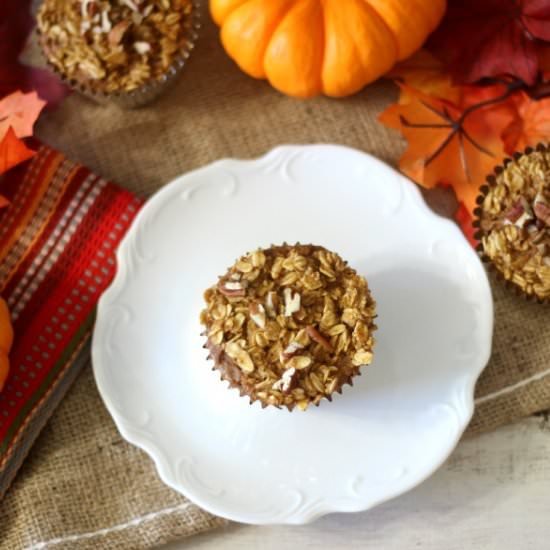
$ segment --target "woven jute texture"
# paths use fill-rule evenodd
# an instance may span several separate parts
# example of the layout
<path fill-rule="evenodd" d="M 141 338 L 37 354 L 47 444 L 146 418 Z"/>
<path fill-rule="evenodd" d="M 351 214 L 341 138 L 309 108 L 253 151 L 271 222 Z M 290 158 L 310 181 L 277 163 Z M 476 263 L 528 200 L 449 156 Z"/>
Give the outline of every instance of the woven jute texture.
<path fill-rule="evenodd" d="M 39 124 L 38 137 L 102 175 L 146 197 L 178 175 L 222 157 L 257 157 L 278 144 L 324 142 L 344 144 L 364 150 L 395 166 L 404 145 L 398 136 L 377 123 L 376 116 L 397 95 L 392 84 L 381 82 L 346 100 L 318 99 L 300 102 L 280 95 L 264 83 L 245 77 L 223 53 L 214 27 L 205 12 L 201 38 L 180 81 L 152 106 L 128 113 L 113 107 L 97 106 L 73 94 L 57 111 L 44 115 Z M 125 443 L 119 436 L 95 389 L 89 367 L 85 369 L 45 429 L 0 507 L 0 547 L 9 550 L 29 547 L 50 548 L 36 543 L 61 538 L 51 548 L 103 548 L 142 549 L 223 524 L 195 507 L 160 482 L 151 461 L 145 454 Z M 488 430 L 522 416 L 550 407 L 550 309 L 527 303 L 494 285 L 495 327 L 493 358 L 478 384 L 476 413 L 468 433 L 472 434 Z"/>

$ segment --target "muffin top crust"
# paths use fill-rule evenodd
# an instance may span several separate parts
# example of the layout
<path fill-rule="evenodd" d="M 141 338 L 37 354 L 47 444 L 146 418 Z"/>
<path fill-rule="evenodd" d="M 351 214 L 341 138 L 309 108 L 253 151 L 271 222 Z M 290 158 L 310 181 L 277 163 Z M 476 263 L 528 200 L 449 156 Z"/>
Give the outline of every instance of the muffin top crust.
<path fill-rule="evenodd" d="M 206 307 L 201 314 L 201 322 L 206 328 L 207 346 L 222 377 L 253 401 L 258 400 L 264 405 L 285 406 L 291 410 L 297 405 L 302 410 L 339 390 L 358 373 L 361 366 L 370 364 L 373 358 L 375 305 L 366 281 L 335 253 L 314 245 L 283 245 L 255 251 L 240 258 L 215 285 L 205 292 Z"/>

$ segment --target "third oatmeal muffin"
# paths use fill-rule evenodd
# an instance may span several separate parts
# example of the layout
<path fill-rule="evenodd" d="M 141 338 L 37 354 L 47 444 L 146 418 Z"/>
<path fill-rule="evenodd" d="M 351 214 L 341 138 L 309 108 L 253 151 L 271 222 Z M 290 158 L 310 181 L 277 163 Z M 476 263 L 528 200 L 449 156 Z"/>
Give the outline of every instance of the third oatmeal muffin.
<path fill-rule="evenodd" d="M 524 154 L 519 154 L 513 159 L 508 159 L 502 167 L 497 168 L 495 175 L 488 177 L 488 186 L 482 189 L 483 194 L 480 198 L 480 207 L 476 212 L 478 218 L 477 225 L 480 230 L 477 236 L 480 240 L 480 250 L 485 258 L 491 263 L 504 279 L 525 295 L 541 301 L 550 301 L 550 152 L 543 145 L 534 150 L 529 147 Z"/>

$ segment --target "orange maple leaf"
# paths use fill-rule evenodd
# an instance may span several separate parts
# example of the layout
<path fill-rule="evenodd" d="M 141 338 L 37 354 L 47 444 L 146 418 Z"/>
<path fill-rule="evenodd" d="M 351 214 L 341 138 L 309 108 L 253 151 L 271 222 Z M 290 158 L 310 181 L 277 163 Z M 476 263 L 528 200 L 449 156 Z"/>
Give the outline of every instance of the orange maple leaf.
<path fill-rule="evenodd" d="M 385 76 L 394 79 L 416 90 L 434 97 L 458 103 L 461 96 L 461 87 L 453 85 L 452 78 L 446 70 L 442 62 L 426 49 L 421 49 L 410 57 L 394 66 L 392 70 Z M 400 94 L 399 103 L 407 103 L 413 98 L 409 98 L 406 91 L 402 89 Z"/>
<path fill-rule="evenodd" d="M 10 127 L 0 142 L 0 175 L 20 163 L 32 157 L 35 153 L 25 145 L 23 141 L 17 137 L 12 127 Z"/>
<path fill-rule="evenodd" d="M 534 100 L 530 98 L 523 92 L 515 96 L 513 104 L 514 107 L 513 118 L 503 130 L 501 135 L 506 153 L 510 155 L 525 148 L 527 146 L 534 146 L 541 142 L 547 141 L 550 137 L 550 98 L 538 100 Z"/>
<path fill-rule="evenodd" d="M 38 97 L 37 92 L 23 93 L 20 91 L 15 91 L 0 100 L 0 139 L 4 136 L 11 126 L 16 136 L 20 138 L 32 135 L 34 124 L 46 103 Z"/>
<path fill-rule="evenodd" d="M 467 113 L 470 105 L 495 98 L 502 93 L 502 87 L 494 86 L 486 88 L 474 87 L 461 87 L 461 96 L 458 104 L 431 96 L 404 84 L 400 84 L 401 92 L 406 94 L 408 103 L 392 105 L 380 115 L 379 120 L 387 126 L 398 129 L 407 140 L 408 146 L 400 160 L 399 166 L 404 173 L 419 184 L 429 188 L 442 184 L 452 186 L 460 202 L 471 212 L 474 208 L 479 189 L 486 177 L 504 157 L 503 143 L 500 138 L 501 131 L 513 118 L 512 112 L 506 101 Z"/>

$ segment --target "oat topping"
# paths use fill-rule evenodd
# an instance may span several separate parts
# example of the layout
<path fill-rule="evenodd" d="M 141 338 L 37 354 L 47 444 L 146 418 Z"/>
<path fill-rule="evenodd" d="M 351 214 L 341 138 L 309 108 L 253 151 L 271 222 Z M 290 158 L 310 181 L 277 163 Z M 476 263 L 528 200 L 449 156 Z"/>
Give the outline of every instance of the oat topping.
<path fill-rule="evenodd" d="M 254 252 L 240 258 L 216 284 L 205 292 L 206 307 L 201 314 L 201 323 L 206 326 L 207 345 L 223 377 L 253 399 L 271 405 L 305 408 L 338 390 L 358 373 L 361 366 L 370 364 L 373 358 L 375 305 L 365 281 L 337 255 L 321 247 L 309 245 L 284 246 Z"/>
<path fill-rule="evenodd" d="M 188 45 L 189 27 L 191 23 L 192 0 L 44 0 L 38 11 L 37 20 L 44 51 L 50 61 L 65 77 L 87 85 L 94 91 L 114 92 L 134 90 L 150 80 L 158 80 L 164 76 L 179 53 Z"/>
<path fill-rule="evenodd" d="M 480 223 L 483 251 L 507 280 L 517 285 L 527 294 L 543 299 L 550 299 L 550 152 L 538 150 L 522 156 L 506 165 L 502 172 L 497 175 L 488 190 L 481 207 Z"/>

